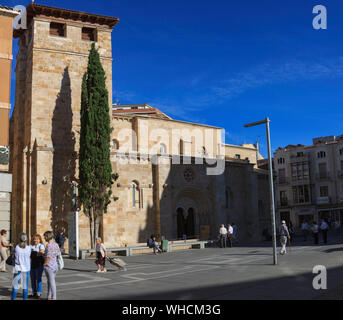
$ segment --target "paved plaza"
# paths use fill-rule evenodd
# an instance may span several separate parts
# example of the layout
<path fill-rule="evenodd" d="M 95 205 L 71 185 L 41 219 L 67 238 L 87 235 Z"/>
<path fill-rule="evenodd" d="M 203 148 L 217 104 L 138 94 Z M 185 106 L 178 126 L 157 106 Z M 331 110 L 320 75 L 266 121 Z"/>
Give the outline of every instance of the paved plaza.
<path fill-rule="evenodd" d="M 180 300 L 195 299 L 223 300 L 240 299 L 343 299 L 343 238 L 334 240 L 328 245 L 312 246 L 312 242 L 300 242 L 288 249 L 288 254 L 284 256 L 279 256 L 279 266 L 272 266 L 271 248 L 265 243 L 223 249 L 214 247 L 202 250 L 196 249 L 185 251 L 166 253 L 156 256 L 149 254 L 122 258 L 128 263 L 127 272 L 119 271 L 113 266 L 108 263 L 108 273 L 95 274 L 96 266 L 93 259 L 76 261 L 65 258 L 65 268 L 57 274 L 57 287 L 58 299 L 74 300 L 95 299 L 147 299 L 151 300 L 166 299 Z M 312 272 L 315 265 L 324 265 L 328 271 L 328 290 L 314 290 L 311 282 L 315 276 Z M 5 300 L 9 299 L 12 273 L 0 275 L 0 291 L 1 299 Z M 42 297 L 46 297 L 46 280 L 44 275 L 43 280 L 44 291 Z"/>

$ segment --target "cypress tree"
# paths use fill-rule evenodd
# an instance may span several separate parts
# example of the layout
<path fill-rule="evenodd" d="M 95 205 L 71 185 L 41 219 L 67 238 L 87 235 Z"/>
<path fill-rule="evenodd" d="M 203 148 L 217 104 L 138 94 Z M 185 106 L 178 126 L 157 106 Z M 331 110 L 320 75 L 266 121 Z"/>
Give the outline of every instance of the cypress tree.
<path fill-rule="evenodd" d="M 108 92 L 106 88 L 106 79 L 104 70 L 101 64 L 99 54 L 93 42 L 89 55 L 87 70 L 83 77 L 82 83 L 81 102 L 81 123 L 80 138 L 79 161 L 79 199 L 83 206 L 84 214 L 89 217 L 90 227 L 91 248 L 95 248 L 95 240 L 98 235 L 101 216 L 107 212 L 108 205 L 110 204 L 112 192 L 111 188 L 113 184 L 118 178 L 118 174 L 113 174 L 110 159 L 110 137 L 112 130 L 110 123 L 110 113 L 108 99 Z M 114 196 L 112 200 L 118 200 Z"/>

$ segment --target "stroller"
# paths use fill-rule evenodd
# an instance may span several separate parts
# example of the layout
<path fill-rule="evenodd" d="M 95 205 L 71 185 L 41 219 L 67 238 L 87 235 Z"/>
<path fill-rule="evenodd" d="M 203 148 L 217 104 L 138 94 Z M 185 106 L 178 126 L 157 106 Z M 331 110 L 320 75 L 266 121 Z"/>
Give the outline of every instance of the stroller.
<path fill-rule="evenodd" d="M 115 258 L 107 257 L 107 261 L 108 260 L 110 264 L 114 265 L 120 269 L 120 270 L 127 271 L 126 264 L 124 261 L 119 258 Z"/>

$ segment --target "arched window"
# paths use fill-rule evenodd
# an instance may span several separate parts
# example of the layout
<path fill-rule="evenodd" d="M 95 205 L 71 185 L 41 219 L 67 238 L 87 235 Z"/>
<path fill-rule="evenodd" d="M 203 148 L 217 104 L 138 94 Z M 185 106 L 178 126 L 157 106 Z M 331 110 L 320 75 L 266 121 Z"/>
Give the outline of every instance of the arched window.
<path fill-rule="evenodd" d="M 119 148 L 119 144 L 118 140 L 114 139 L 113 141 L 112 139 L 111 145 L 113 149 L 114 150 L 118 150 Z"/>
<path fill-rule="evenodd" d="M 131 191 L 130 189 L 131 195 L 131 200 L 132 208 L 140 208 L 140 199 L 139 188 L 138 183 L 134 182 L 132 182 L 131 187 Z"/>

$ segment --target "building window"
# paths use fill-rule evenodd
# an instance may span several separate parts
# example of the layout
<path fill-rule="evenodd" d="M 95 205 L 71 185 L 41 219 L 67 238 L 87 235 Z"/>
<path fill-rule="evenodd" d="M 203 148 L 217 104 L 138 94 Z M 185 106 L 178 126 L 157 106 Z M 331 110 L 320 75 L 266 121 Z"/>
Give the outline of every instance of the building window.
<path fill-rule="evenodd" d="M 293 199 L 295 204 L 303 203 L 307 203 L 310 202 L 310 196 L 309 187 L 308 185 L 305 185 L 301 186 L 295 186 L 292 188 L 293 194 Z"/>
<path fill-rule="evenodd" d="M 54 36 L 65 37 L 66 37 L 66 25 L 61 23 L 51 22 L 50 25 L 50 35 Z"/>
<path fill-rule="evenodd" d="M 140 206 L 139 188 L 138 183 L 134 182 L 131 185 L 131 203 L 133 208 L 139 208 Z"/>
<path fill-rule="evenodd" d="M 277 164 L 284 164 L 285 163 L 285 159 L 283 158 L 278 158 L 277 162 L 279 163 Z"/>
<path fill-rule="evenodd" d="M 297 157 L 303 157 L 304 155 L 304 153 L 302 152 L 297 152 Z"/>
<path fill-rule="evenodd" d="M 111 145 L 114 150 L 118 150 L 119 148 L 119 144 L 118 140 L 114 139 L 113 141 L 112 139 Z"/>
<path fill-rule="evenodd" d="M 279 183 L 285 183 L 286 181 L 286 172 L 284 168 L 283 169 L 279 169 Z"/>
<path fill-rule="evenodd" d="M 285 191 L 280 191 L 280 200 L 281 206 L 286 206 L 288 205 L 288 201 L 287 192 Z"/>
<path fill-rule="evenodd" d="M 240 154 L 236 154 L 235 157 L 235 159 L 240 160 L 238 159 L 242 159 L 241 158 Z"/>
<path fill-rule="evenodd" d="M 190 181 L 194 180 L 194 174 L 192 170 L 192 169 L 189 168 L 185 170 L 184 173 L 184 177 L 187 182 L 192 182 Z"/>
<path fill-rule="evenodd" d="M 317 157 L 320 158 L 325 158 L 326 156 L 326 152 L 325 151 L 321 151 L 317 153 Z"/>
<path fill-rule="evenodd" d="M 184 153 L 184 141 L 181 139 L 180 138 L 179 145 L 179 149 L 180 155 L 183 155 Z"/>
<path fill-rule="evenodd" d="M 328 197 L 329 193 L 328 195 L 328 186 L 320 186 L 320 197 Z"/>
<path fill-rule="evenodd" d="M 93 41 L 97 41 L 97 30 L 95 28 L 91 28 L 83 27 L 82 30 L 82 40 Z"/>
<path fill-rule="evenodd" d="M 343 155 L 343 149 L 342 147 L 339 151 L 339 154 L 342 155 Z"/>
<path fill-rule="evenodd" d="M 323 179 L 328 177 L 327 166 L 327 164 L 325 163 L 320 163 L 319 166 L 319 178 Z"/>
<path fill-rule="evenodd" d="M 309 177 L 309 166 L 307 162 L 303 162 L 305 163 L 296 163 L 291 165 L 292 180 L 297 180 L 308 179 Z"/>

